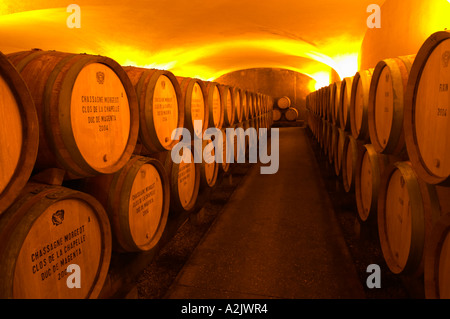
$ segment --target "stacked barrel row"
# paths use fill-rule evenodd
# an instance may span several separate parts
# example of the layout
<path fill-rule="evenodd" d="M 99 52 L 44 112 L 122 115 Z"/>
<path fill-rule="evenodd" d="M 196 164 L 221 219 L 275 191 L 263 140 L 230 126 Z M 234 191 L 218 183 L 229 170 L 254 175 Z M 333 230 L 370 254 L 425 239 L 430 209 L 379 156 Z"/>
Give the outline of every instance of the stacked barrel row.
<path fill-rule="evenodd" d="M 294 107 L 293 107 L 290 99 L 288 96 L 284 96 L 280 98 L 279 98 L 275 104 L 274 107 L 273 114 L 274 122 L 283 121 L 287 121 L 292 122 L 297 120 L 299 115 L 298 110 Z"/>
<path fill-rule="evenodd" d="M 237 126 L 261 128 L 271 128 L 273 99 L 265 95 L 211 82 L 177 77 L 169 71 L 120 66 L 116 61 L 107 57 L 51 51 L 32 50 L 0 56 L 0 298 L 95 298 L 99 296 L 108 273 L 112 254 L 149 252 L 158 245 L 170 220 L 193 212 L 197 197 L 202 188 L 211 189 L 215 186 L 218 174 L 229 170 L 229 163 L 222 163 L 220 169 L 215 156 L 211 164 L 203 159 L 194 163 L 194 133 L 201 139 L 201 151 L 213 140 L 204 138 L 205 129 L 215 127 L 219 130 Z M 69 264 L 80 267 L 82 282 L 80 289 L 70 289 L 67 283 Z M 179 164 L 171 160 L 171 152 L 180 142 L 191 146 Z M 172 135 L 176 128 L 184 128 L 191 133 L 191 140 L 181 140 Z M 194 120 L 201 120 L 201 125 L 195 125 Z"/>
<path fill-rule="evenodd" d="M 352 76 L 311 93 L 307 99 L 308 125 L 330 161 L 334 165 L 336 175 L 341 178 L 345 191 L 355 193 L 359 221 L 369 229 L 375 227 L 384 258 L 389 268 L 393 273 L 411 278 L 424 278 L 424 293 L 427 298 L 450 298 L 450 281 L 446 275 L 450 269 L 450 214 L 450 183 L 450 158 L 448 154 L 448 144 L 450 125 L 448 110 L 450 102 L 450 92 L 448 88 L 450 81 L 450 32 L 442 31 L 431 35 L 416 54 L 385 59 L 379 62 L 374 69 L 362 70 Z"/>

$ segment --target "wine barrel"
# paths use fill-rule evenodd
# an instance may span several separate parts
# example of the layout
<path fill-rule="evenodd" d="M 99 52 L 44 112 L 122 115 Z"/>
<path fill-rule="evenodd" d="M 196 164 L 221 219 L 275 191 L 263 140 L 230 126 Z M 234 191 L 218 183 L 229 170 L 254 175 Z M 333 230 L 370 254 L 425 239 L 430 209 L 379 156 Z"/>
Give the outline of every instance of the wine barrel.
<path fill-rule="evenodd" d="M 235 122 L 242 122 L 243 118 L 243 114 L 244 102 L 245 98 L 243 96 L 242 91 L 239 87 L 234 87 L 232 88 L 233 92 L 232 96 L 234 96 L 235 116 L 234 115 Z"/>
<path fill-rule="evenodd" d="M 404 274 L 418 276 L 423 275 L 423 260 L 425 243 L 430 234 L 432 228 L 440 216 L 439 199 L 434 185 L 427 184 L 417 176 L 410 162 L 397 162 L 388 166 L 383 174 L 380 186 L 378 205 L 378 230 L 383 256 L 390 270 L 395 274 Z"/>
<path fill-rule="evenodd" d="M 202 138 L 204 132 L 208 127 L 209 119 L 208 97 L 207 99 L 206 87 L 203 81 L 194 78 L 184 77 L 177 77 L 182 93 L 182 99 L 184 107 L 184 127 L 190 132 L 192 141 L 195 137 Z M 195 121 L 200 121 L 197 126 L 195 126 Z"/>
<path fill-rule="evenodd" d="M 353 137 L 358 140 L 364 142 L 369 142 L 370 140 L 368 121 L 368 108 L 370 87 L 373 71 L 372 69 L 358 71 L 353 78 L 351 93 L 350 104 L 350 126 Z"/>
<path fill-rule="evenodd" d="M 317 92 L 317 99 L 318 115 L 322 118 L 324 117 L 323 106 L 323 88 L 320 88 Z"/>
<path fill-rule="evenodd" d="M 169 71 L 142 68 L 127 66 L 123 67 L 131 81 L 136 91 L 139 104 L 139 134 L 138 141 L 151 153 L 171 150 L 177 141 L 172 139 L 172 133 L 175 129 L 183 127 L 184 121 L 184 108 L 182 102 L 182 95 L 179 83 L 174 75 Z"/>
<path fill-rule="evenodd" d="M 324 88 L 324 97 L 323 95 L 324 101 L 324 117 L 327 121 L 331 123 L 332 122 L 331 115 L 331 88 L 332 88 L 331 84 L 325 87 Z"/>
<path fill-rule="evenodd" d="M 289 107 L 284 113 L 286 120 L 292 122 L 292 121 L 296 121 L 298 117 L 298 110 L 295 108 Z"/>
<path fill-rule="evenodd" d="M 213 127 L 221 129 L 224 122 L 225 105 L 223 103 L 222 95 L 219 89 L 219 83 L 213 82 L 205 82 L 206 89 L 207 95 L 207 101 L 209 118 L 209 122 L 208 127 Z"/>
<path fill-rule="evenodd" d="M 251 91 L 249 91 L 249 119 L 255 117 L 255 110 L 256 102 L 255 93 Z"/>
<path fill-rule="evenodd" d="M 224 127 L 221 131 L 221 135 L 222 139 L 220 140 L 219 138 L 219 142 L 215 144 L 218 147 L 222 147 L 222 157 L 220 161 L 218 158 L 217 162 L 220 163 L 221 160 L 220 170 L 221 172 L 226 173 L 229 171 L 230 167 L 230 159 L 228 158 L 228 154 L 227 149 L 228 141 L 227 137 L 226 130 Z M 217 152 L 216 157 L 221 153 Z"/>
<path fill-rule="evenodd" d="M 335 82 L 331 84 L 330 85 L 330 121 L 333 125 L 337 125 L 338 124 L 337 119 L 337 109 L 339 98 L 340 82 Z"/>
<path fill-rule="evenodd" d="M 132 156 L 129 162 L 119 171 L 114 174 L 104 175 L 86 179 L 83 184 L 81 190 L 95 197 L 105 208 L 110 220 L 113 237 L 113 250 L 120 252 L 139 252 L 152 250 L 159 242 L 167 223 L 170 201 L 170 192 L 168 176 L 162 164 L 156 159 L 140 156 Z"/>
<path fill-rule="evenodd" d="M 227 129 L 227 135 L 228 139 L 227 141 L 229 146 L 228 150 L 232 151 L 233 153 L 229 155 L 231 161 L 235 163 L 245 163 L 246 158 L 247 140 L 245 133 L 244 125 L 248 126 L 248 120 L 240 123 L 236 123 L 232 128 Z"/>
<path fill-rule="evenodd" d="M 331 164 L 332 164 L 334 157 L 334 155 L 333 150 L 334 152 L 333 143 L 333 131 L 335 128 L 335 126 L 329 122 L 327 122 L 327 142 L 326 146 L 327 150 L 326 153 L 328 158 L 328 162 Z"/>
<path fill-rule="evenodd" d="M 313 105 L 314 113 L 316 116 L 320 116 L 320 103 L 319 94 L 320 90 L 315 90 L 317 91 L 312 92 L 313 96 Z"/>
<path fill-rule="evenodd" d="M 139 120 L 137 96 L 129 77 L 118 63 L 107 57 L 51 51 L 32 50 L 8 55 L 10 60 L 21 74 L 28 86 L 36 106 L 39 122 L 39 149 L 35 167 L 36 171 L 52 168 L 61 168 L 68 172 L 67 176 L 75 178 L 114 173 L 124 166 L 132 154 L 136 144 L 139 131 Z"/>
<path fill-rule="evenodd" d="M 251 100 L 250 93 L 247 91 L 243 91 L 245 90 L 241 91 L 242 95 L 242 110 L 243 114 L 241 122 L 250 118 L 250 106 Z"/>
<path fill-rule="evenodd" d="M 200 170 L 199 163 L 195 163 L 194 158 L 194 153 L 190 150 L 191 145 L 183 142 L 179 142 L 172 151 L 161 154 L 159 158 L 163 164 L 169 178 L 170 192 L 170 211 L 177 214 L 189 213 L 193 211 L 197 202 L 200 186 Z M 178 151 L 181 158 L 179 162 L 173 160 L 170 153 Z"/>
<path fill-rule="evenodd" d="M 256 163 L 257 161 L 258 141 L 259 137 L 258 130 L 258 116 L 248 121 L 243 122 L 241 127 L 240 125 L 235 128 L 242 127 L 244 134 L 244 142 L 245 140 L 244 149 L 246 158 L 252 163 Z"/>
<path fill-rule="evenodd" d="M 433 34 L 425 41 L 417 54 L 409 75 L 404 108 L 404 130 L 407 149 L 410 160 L 419 177 L 428 183 L 450 185 L 450 160 L 448 143 L 450 136 L 450 115 L 448 111 L 450 102 L 449 97 L 450 67 L 449 63 L 450 55 L 450 32 L 442 31 Z"/>
<path fill-rule="evenodd" d="M 326 135 L 326 131 L 327 125 L 326 127 L 327 122 L 325 119 L 321 118 L 320 119 L 320 126 L 319 143 L 322 150 L 323 152 L 324 150 L 325 142 L 327 137 Z"/>
<path fill-rule="evenodd" d="M 6 57 L 0 51 L 0 215 L 9 207 L 18 195 L 21 190 L 26 184 L 32 172 L 37 156 L 39 141 L 39 127 L 37 114 L 33 100 L 27 86 L 16 69 Z"/>
<path fill-rule="evenodd" d="M 391 161 L 388 156 L 383 154 L 377 153 L 373 145 L 367 144 L 363 146 L 361 155 L 357 162 L 355 180 L 355 196 L 359 220 L 364 223 L 375 223 L 377 219 L 376 219 L 378 200 L 378 194 L 380 187 L 381 178 L 384 171 Z"/>
<path fill-rule="evenodd" d="M 368 116 L 369 131 L 370 139 L 377 152 L 385 154 L 396 155 L 401 156 L 406 155 L 406 146 L 404 136 L 403 124 L 404 102 L 408 79 L 415 55 L 385 59 L 378 62 L 374 70 L 370 87 L 369 97 Z"/>
<path fill-rule="evenodd" d="M 212 140 L 204 138 L 202 141 L 202 148 L 197 151 L 203 152 L 200 155 L 202 159 L 200 166 L 200 190 L 213 188 L 216 184 L 219 170 L 219 165 L 215 158 L 215 146 Z"/>
<path fill-rule="evenodd" d="M 323 139 L 322 148 L 324 152 L 324 155 L 327 156 L 328 154 L 328 146 L 330 138 L 330 131 L 329 124 L 330 124 L 327 120 L 323 120 L 322 124 L 323 126 Z"/>
<path fill-rule="evenodd" d="M 339 128 L 336 126 L 332 124 L 331 125 L 331 132 L 330 143 L 329 162 L 330 164 L 334 164 L 334 163 L 336 159 L 337 146 L 339 137 Z"/>
<path fill-rule="evenodd" d="M 258 117 L 261 113 L 261 97 L 260 93 L 255 93 L 256 98 L 255 113 L 255 117 Z"/>
<path fill-rule="evenodd" d="M 227 128 L 228 127 L 232 126 L 235 122 L 235 103 L 234 105 L 235 100 L 234 99 L 232 87 L 225 85 L 220 84 L 219 87 L 221 93 L 222 99 L 222 103 L 224 106 L 224 124 Z"/>
<path fill-rule="evenodd" d="M 354 190 L 354 179 L 355 181 L 357 163 L 359 156 L 360 152 L 360 148 L 357 141 L 351 134 L 347 134 L 346 138 L 345 138 L 343 146 L 342 161 L 341 166 L 342 164 L 342 176 L 344 189 L 346 192 L 350 192 Z"/>
<path fill-rule="evenodd" d="M 286 109 L 290 107 L 291 105 L 291 101 L 289 97 L 285 96 L 283 96 L 277 100 L 277 104 L 278 108 L 282 109 Z"/>
<path fill-rule="evenodd" d="M 345 77 L 341 83 L 340 97 L 339 104 L 339 111 L 338 109 L 339 116 L 339 120 L 340 126 L 344 131 L 351 132 L 350 121 L 350 108 L 351 94 L 353 79 L 353 77 Z"/>
<path fill-rule="evenodd" d="M 282 116 L 282 112 L 280 110 L 276 109 L 274 109 L 273 112 L 273 121 L 277 122 L 281 120 Z"/>
<path fill-rule="evenodd" d="M 267 113 L 268 109 L 268 96 L 264 94 L 262 94 L 262 114 Z"/>
<path fill-rule="evenodd" d="M 51 186 L 33 183 L 27 183 L 17 200 L 1 217 L 0 222 L 0 278 L 0 298 L 25 299 L 70 299 L 97 298 L 103 286 L 108 272 L 112 248 L 111 231 L 108 217 L 102 205 L 94 198 L 87 194 L 60 186 Z M 81 283 L 79 288 L 74 289 L 68 288 L 67 281 L 70 275 L 66 270 L 70 264 L 78 264 Z"/>
<path fill-rule="evenodd" d="M 441 215 L 439 219 L 433 224 L 432 231 L 425 245 L 424 268 L 424 283 L 425 297 L 428 299 L 450 299 L 450 283 L 448 275 L 449 259 L 449 238 L 450 222 L 449 189 L 437 186 L 436 189 L 438 193 Z"/>
<path fill-rule="evenodd" d="M 254 99 L 254 109 L 253 118 L 256 118 L 259 114 L 259 110 L 258 112 L 259 106 L 259 94 L 255 92 L 253 93 Z"/>

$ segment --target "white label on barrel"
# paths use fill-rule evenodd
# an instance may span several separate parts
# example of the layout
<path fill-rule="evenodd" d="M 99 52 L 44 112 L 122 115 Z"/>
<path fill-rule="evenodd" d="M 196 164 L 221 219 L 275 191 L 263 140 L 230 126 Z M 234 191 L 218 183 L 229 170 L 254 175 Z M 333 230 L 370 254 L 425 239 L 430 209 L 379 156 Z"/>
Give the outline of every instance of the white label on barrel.
<path fill-rule="evenodd" d="M 14 298 L 28 298 L 39 299 L 43 298 L 70 299 L 79 299 L 88 297 L 89 292 L 96 282 L 102 254 L 102 236 L 96 214 L 90 205 L 81 200 L 73 199 L 66 199 L 50 205 L 36 220 L 29 231 L 21 247 L 17 260 L 14 273 L 13 292 Z M 69 289 L 66 283 L 67 267 L 71 264 L 76 264 L 80 266 L 81 276 L 81 289 Z"/>
<path fill-rule="evenodd" d="M 217 86 L 214 86 L 213 95 L 213 108 L 212 113 L 213 111 L 213 116 L 214 126 L 217 127 L 219 126 L 221 117 L 221 110 L 222 108 L 221 103 L 221 99 L 219 90 Z"/>
<path fill-rule="evenodd" d="M 191 155 L 190 163 L 186 163 L 183 159 L 179 165 L 178 172 L 178 187 L 179 199 L 183 207 L 187 207 L 190 203 L 192 199 L 194 194 L 196 178 L 195 177 L 195 165 L 193 156 Z"/>
<path fill-rule="evenodd" d="M 191 99 L 191 108 L 190 112 L 191 112 L 192 125 L 194 126 L 195 120 L 201 120 L 203 125 L 205 118 L 205 104 L 202 90 L 199 84 L 195 83 L 193 87 Z M 195 133 L 197 137 L 201 137 L 202 135 L 202 127 L 197 127 Z"/>
<path fill-rule="evenodd" d="M 129 222 L 131 234 L 136 245 L 141 246 L 149 244 L 158 230 L 162 216 L 163 202 L 164 198 L 162 182 L 159 174 L 156 168 L 152 165 L 148 164 L 143 164 L 137 173 L 131 189 L 129 207 Z"/>
<path fill-rule="evenodd" d="M 450 66 L 448 61 L 450 53 L 450 40 L 447 39 L 439 44 L 430 55 L 423 70 L 417 90 L 416 94 L 415 115 L 415 129 L 419 151 L 426 168 L 433 174 L 439 177 L 446 177 L 450 175 L 450 158 L 449 154 L 450 144 L 450 116 L 449 112 L 450 96 L 450 92 L 447 87 L 450 82 Z"/>
<path fill-rule="evenodd" d="M 172 143 L 171 134 L 178 126 L 178 102 L 173 84 L 167 76 L 161 75 L 158 79 L 155 88 L 153 99 L 153 123 L 159 141 L 163 147 L 167 147 Z"/>
<path fill-rule="evenodd" d="M 9 184 L 10 180 L 14 173 L 18 164 L 20 158 L 22 146 L 23 132 L 22 123 L 20 111 L 15 99 L 14 95 L 5 80 L 0 75 L 0 194 L 4 191 L 5 187 Z"/>
<path fill-rule="evenodd" d="M 73 88 L 71 103 L 71 120 L 73 133 L 78 149 L 85 160 L 93 169 L 102 169 L 115 164 L 122 156 L 127 145 L 130 131 L 130 111 L 127 95 L 119 77 L 108 66 L 98 63 L 93 63 L 84 67 L 78 75 Z"/>
<path fill-rule="evenodd" d="M 379 143 L 382 147 L 386 147 L 389 140 L 391 134 L 391 130 L 393 119 L 393 88 L 392 77 L 390 73 L 390 69 L 385 66 L 382 71 L 379 78 L 378 85 L 376 90 L 375 111 L 375 127 Z"/>

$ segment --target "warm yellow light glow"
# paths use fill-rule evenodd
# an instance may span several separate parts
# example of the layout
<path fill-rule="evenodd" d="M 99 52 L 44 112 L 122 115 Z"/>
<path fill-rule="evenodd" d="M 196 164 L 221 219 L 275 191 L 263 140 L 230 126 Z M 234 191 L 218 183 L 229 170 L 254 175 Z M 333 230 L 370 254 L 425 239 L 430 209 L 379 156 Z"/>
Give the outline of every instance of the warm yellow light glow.
<path fill-rule="evenodd" d="M 450 0 L 444 1 L 446 0 L 437 0 L 433 1 L 428 1 L 426 4 L 430 6 L 429 10 L 430 14 L 429 18 L 418 21 L 415 23 L 420 23 L 420 29 L 423 30 L 424 34 L 430 35 L 435 32 L 444 30 L 445 29 L 450 30 L 450 23 L 449 18 L 450 10 L 450 6 L 449 4 Z"/>
<path fill-rule="evenodd" d="M 341 39 L 321 46 L 320 50 L 314 44 L 298 39 L 282 37 L 276 34 L 259 34 L 251 33 L 219 38 L 208 41 L 194 39 L 181 46 L 176 44 L 162 48 L 152 46 L 152 42 L 146 40 L 145 36 L 140 37 L 139 34 L 131 34 L 125 38 L 105 33 L 107 22 L 115 21 L 114 10 L 110 8 L 111 20 L 97 14 L 102 8 L 83 5 L 81 28 L 76 30 L 70 29 L 65 25 L 68 14 L 65 7 L 30 11 L 0 16 L 0 35 L 2 42 L 0 49 L 5 53 L 38 47 L 44 50 L 57 50 L 78 53 L 83 53 L 104 55 L 115 59 L 119 64 L 169 70 L 178 76 L 195 77 L 204 80 L 212 80 L 226 73 L 240 69 L 260 67 L 271 67 L 288 69 L 309 75 L 316 81 L 316 87 L 322 87 L 329 84 L 331 68 L 335 69 L 341 78 L 352 75 L 357 71 L 357 53 L 359 48 L 357 41 L 345 42 Z M 301 58 L 319 62 L 310 65 L 298 62 Z M 259 59 L 255 60 L 254 55 L 260 55 Z"/>
<path fill-rule="evenodd" d="M 341 55 L 335 55 L 334 59 L 336 63 L 336 70 L 342 79 L 346 77 L 349 77 L 355 75 L 355 74 L 358 70 L 358 54 L 356 53 L 351 53 L 353 54 Z"/>
<path fill-rule="evenodd" d="M 330 74 L 326 72 L 317 72 L 319 73 L 311 74 L 307 74 L 311 77 L 315 80 L 316 80 L 315 89 L 316 90 L 329 85 L 330 83 Z"/>

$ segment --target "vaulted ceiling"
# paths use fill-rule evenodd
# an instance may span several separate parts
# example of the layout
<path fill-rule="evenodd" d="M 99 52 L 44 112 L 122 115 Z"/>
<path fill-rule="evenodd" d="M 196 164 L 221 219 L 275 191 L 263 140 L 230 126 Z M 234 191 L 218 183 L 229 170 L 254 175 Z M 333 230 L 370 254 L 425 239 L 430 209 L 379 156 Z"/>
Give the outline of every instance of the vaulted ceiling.
<path fill-rule="evenodd" d="M 358 70 L 358 54 L 367 29 L 368 5 L 373 4 L 383 5 L 384 0 L 243 0 L 239 1 L 221 0 L 135 0 L 126 2 L 122 0 L 79 0 L 75 2 L 80 8 L 80 28 L 68 28 L 66 22 L 71 13 L 66 10 L 70 2 L 58 0 L 39 1 L 35 0 L 16 1 L 4 0 L 0 8 L 0 51 L 6 53 L 34 48 L 110 56 L 121 64 L 168 69 L 180 76 L 198 77 L 207 80 L 212 80 L 226 73 L 241 69 L 264 67 L 284 68 L 307 74 L 319 82 L 328 82 L 330 69 L 334 68 L 341 77 L 352 75 Z"/>

